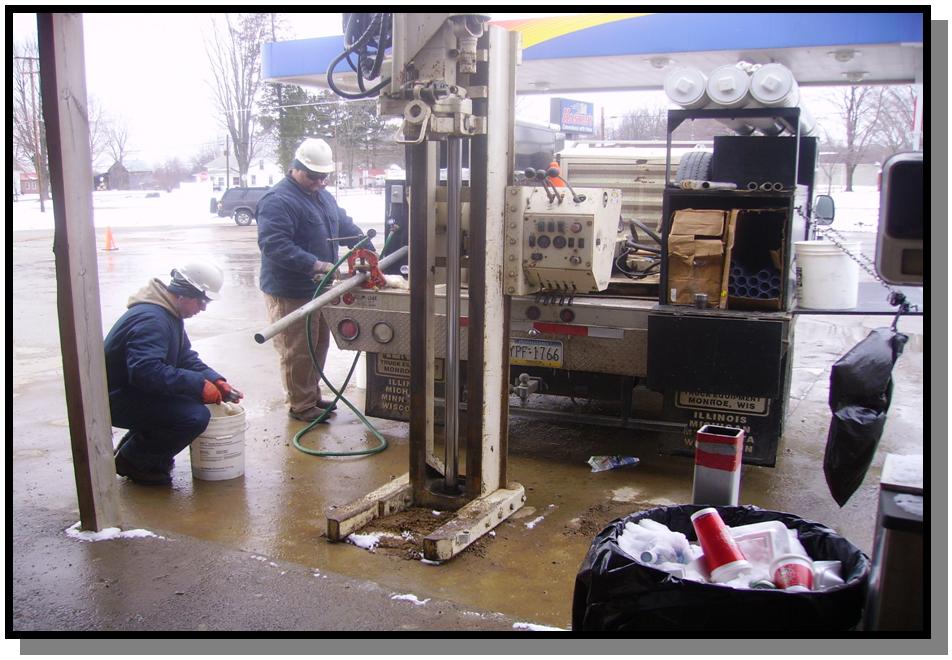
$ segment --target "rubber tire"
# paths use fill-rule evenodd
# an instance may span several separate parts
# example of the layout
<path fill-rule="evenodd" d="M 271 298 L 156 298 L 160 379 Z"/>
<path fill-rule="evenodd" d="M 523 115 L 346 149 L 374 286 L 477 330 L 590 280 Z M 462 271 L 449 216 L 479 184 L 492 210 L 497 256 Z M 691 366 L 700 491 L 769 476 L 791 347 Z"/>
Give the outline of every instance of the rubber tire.
<path fill-rule="evenodd" d="M 235 211 L 234 218 L 235 223 L 240 226 L 247 226 L 251 224 L 253 220 L 253 216 L 248 210 L 244 209 L 240 209 Z"/>
<path fill-rule="evenodd" d="M 680 183 L 685 180 L 696 180 L 705 181 L 710 179 L 712 153 L 704 151 L 692 151 L 682 156 L 679 163 L 677 174 L 675 179 L 675 183 Z"/>

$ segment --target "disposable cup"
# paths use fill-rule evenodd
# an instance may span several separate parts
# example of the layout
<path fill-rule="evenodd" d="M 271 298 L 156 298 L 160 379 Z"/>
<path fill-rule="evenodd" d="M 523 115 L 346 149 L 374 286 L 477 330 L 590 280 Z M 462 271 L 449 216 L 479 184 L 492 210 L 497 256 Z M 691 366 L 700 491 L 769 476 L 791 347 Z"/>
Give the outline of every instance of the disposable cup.
<path fill-rule="evenodd" d="M 788 554 L 777 557 L 771 565 L 771 573 L 774 582 L 778 588 L 790 591 L 808 591 L 813 589 L 813 564 L 811 560 L 799 555 Z"/>
<path fill-rule="evenodd" d="M 745 570 L 750 568 L 750 564 L 739 549 L 729 530 L 715 508 L 709 507 L 696 512 L 690 517 L 703 552 L 707 568 L 713 582 L 728 582 Z"/>

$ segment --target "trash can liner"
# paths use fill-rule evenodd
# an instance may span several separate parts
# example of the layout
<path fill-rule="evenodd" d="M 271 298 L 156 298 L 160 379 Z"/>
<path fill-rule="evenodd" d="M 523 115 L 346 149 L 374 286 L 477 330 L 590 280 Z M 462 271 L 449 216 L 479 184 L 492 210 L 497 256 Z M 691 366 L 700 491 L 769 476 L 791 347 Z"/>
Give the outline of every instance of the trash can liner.
<path fill-rule="evenodd" d="M 801 592 L 744 589 L 677 578 L 666 572 L 640 563 L 622 551 L 617 542 L 627 523 L 649 518 L 686 535 L 690 541 L 698 542 L 689 516 L 706 506 L 700 504 L 650 509 L 617 519 L 595 537 L 576 577 L 572 613 L 572 629 L 576 631 L 788 631 L 849 630 L 859 623 L 863 609 L 870 566 L 869 558 L 848 541 L 824 525 L 789 514 L 748 506 L 715 507 L 727 525 L 731 527 L 776 520 L 797 531 L 801 542 L 813 560 L 841 560 L 844 584 L 823 591 Z"/>
<path fill-rule="evenodd" d="M 909 337 L 890 328 L 879 328 L 874 330 L 834 364 L 831 370 L 829 404 L 833 416 L 830 425 L 824 457 L 824 472 L 829 489 L 835 501 L 842 507 L 861 484 L 872 462 L 882 434 L 892 394 L 892 369 Z"/>

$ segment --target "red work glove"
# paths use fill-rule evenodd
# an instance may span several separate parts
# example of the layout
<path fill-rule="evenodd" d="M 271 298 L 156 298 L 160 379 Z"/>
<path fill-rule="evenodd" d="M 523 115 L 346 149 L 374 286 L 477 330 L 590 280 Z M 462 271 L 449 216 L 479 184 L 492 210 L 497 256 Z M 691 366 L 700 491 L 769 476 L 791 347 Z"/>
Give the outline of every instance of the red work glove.
<path fill-rule="evenodd" d="M 218 388 L 210 381 L 206 379 L 204 382 L 202 394 L 202 402 L 206 404 L 222 404 L 222 395 Z"/>
<path fill-rule="evenodd" d="M 236 403 L 243 398 L 243 393 L 230 385 L 223 379 L 219 379 L 214 382 L 214 384 L 220 392 L 223 400 L 227 402 L 231 402 Z"/>

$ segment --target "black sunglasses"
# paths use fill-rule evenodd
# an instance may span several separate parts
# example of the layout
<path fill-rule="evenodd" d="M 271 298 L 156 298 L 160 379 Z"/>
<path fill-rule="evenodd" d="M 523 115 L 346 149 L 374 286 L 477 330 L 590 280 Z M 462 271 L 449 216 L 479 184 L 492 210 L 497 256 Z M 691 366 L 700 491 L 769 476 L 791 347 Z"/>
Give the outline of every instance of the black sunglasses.
<path fill-rule="evenodd" d="M 303 170 L 307 178 L 312 181 L 322 181 L 328 178 L 329 174 L 327 173 L 314 172 L 307 170 Z"/>

